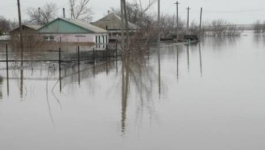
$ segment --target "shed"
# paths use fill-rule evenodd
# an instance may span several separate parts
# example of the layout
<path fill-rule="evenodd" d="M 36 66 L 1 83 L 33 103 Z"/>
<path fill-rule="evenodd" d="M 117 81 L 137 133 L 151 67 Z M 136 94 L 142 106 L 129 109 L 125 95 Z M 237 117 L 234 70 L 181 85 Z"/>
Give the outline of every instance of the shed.
<path fill-rule="evenodd" d="M 108 42 L 108 34 L 106 30 L 100 28 L 80 20 L 75 19 L 57 18 L 40 28 L 38 31 L 46 41 L 53 41 L 60 42 L 58 41 L 65 42 L 89 43 L 102 44 L 107 44 Z"/>

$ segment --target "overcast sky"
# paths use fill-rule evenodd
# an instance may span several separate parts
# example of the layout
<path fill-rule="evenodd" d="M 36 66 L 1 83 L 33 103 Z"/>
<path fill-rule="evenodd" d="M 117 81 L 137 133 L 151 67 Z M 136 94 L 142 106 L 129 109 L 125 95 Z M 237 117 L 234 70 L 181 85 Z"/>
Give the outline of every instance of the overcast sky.
<path fill-rule="evenodd" d="M 181 18 L 186 19 L 187 13 L 186 7 L 191 7 L 191 14 L 190 19 L 197 21 L 199 20 L 199 13 L 200 7 L 203 7 L 204 11 L 203 17 L 204 21 L 209 21 L 215 19 L 224 19 L 233 23 L 242 24 L 250 24 L 257 20 L 265 21 L 265 0 L 179 0 L 180 4 L 179 7 L 179 11 Z M 100 18 L 105 14 L 107 14 L 108 9 L 112 7 L 118 8 L 120 0 L 91 0 L 90 5 L 94 13 L 93 22 Z M 57 4 L 59 17 L 62 13 L 61 8 L 64 7 L 68 10 L 68 0 L 20 0 L 22 9 L 23 18 L 26 19 L 26 7 L 39 7 L 43 6 L 47 2 L 53 2 Z M 17 19 L 17 11 L 16 0 L 0 0 L 0 15 L 10 19 Z M 176 14 L 176 5 L 173 4 L 177 1 L 175 0 L 161 0 L 161 9 L 162 13 L 167 14 Z M 157 3 L 150 11 L 157 12 Z"/>

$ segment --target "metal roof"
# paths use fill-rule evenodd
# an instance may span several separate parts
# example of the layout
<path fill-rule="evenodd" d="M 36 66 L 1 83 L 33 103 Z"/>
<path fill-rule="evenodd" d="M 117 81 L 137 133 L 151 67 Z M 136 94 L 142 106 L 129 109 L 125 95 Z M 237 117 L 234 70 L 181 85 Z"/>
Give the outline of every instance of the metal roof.
<path fill-rule="evenodd" d="M 107 31 L 105 30 L 90 24 L 90 23 L 85 22 L 81 20 L 75 19 L 61 18 L 57 18 L 52 21 L 48 23 L 42 27 L 37 30 L 41 33 L 71 33 L 71 29 L 68 29 L 62 26 L 63 25 L 57 22 L 58 21 L 62 21 L 68 24 L 70 24 L 81 29 L 76 32 L 77 33 L 107 33 Z M 67 30 L 67 32 L 64 31 Z M 58 25 L 55 25 L 56 24 Z"/>
<path fill-rule="evenodd" d="M 92 24 L 95 25 L 101 28 L 103 28 L 105 29 L 107 26 L 109 30 L 121 30 L 121 17 L 113 13 L 110 14 L 97 21 Z M 130 30 L 136 30 L 140 28 L 136 25 L 128 21 L 128 25 Z"/>
<path fill-rule="evenodd" d="M 93 32 L 96 33 L 106 33 L 107 31 L 96 26 L 90 24 L 86 22 L 76 19 L 73 19 L 59 18 L 65 21 L 69 22 L 76 25 L 88 30 Z"/>
<path fill-rule="evenodd" d="M 27 26 L 29 28 L 34 29 L 32 30 L 37 30 L 41 28 L 43 26 L 39 25 L 24 25 Z"/>
<path fill-rule="evenodd" d="M 24 24 L 23 23 L 22 28 L 26 28 L 25 27 L 33 30 L 37 30 L 36 31 L 42 27 L 41 25 L 28 25 Z M 15 28 L 10 31 L 11 32 L 16 31 L 14 30 L 19 30 L 19 26 Z"/>

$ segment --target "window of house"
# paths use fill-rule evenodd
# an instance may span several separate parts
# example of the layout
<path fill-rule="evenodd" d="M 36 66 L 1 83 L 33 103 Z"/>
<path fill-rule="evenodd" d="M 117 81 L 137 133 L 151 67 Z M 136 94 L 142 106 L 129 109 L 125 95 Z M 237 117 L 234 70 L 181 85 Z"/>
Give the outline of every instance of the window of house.
<path fill-rule="evenodd" d="M 54 39 L 54 36 L 50 36 L 49 42 L 50 41 L 54 41 L 55 37 Z"/>
<path fill-rule="evenodd" d="M 46 41 L 50 40 L 49 39 L 47 36 L 45 36 L 42 38 Z"/>

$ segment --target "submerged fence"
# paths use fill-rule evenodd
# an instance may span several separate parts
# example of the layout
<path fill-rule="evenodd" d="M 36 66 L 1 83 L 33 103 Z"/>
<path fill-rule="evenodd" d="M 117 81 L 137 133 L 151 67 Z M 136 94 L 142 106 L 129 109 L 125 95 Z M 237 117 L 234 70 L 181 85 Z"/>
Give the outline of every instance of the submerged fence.
<path fill-rule="evenodd" d="M 97 61 L 101 61 L 106 59 L 115 58 L 119 57 L 118 51 L 118 47 L 117 43 L 116 46 L 111 48 L 107 46 L 105 50 L 97 50 L 94 48 L 91 50 L 84 50 L 80 49 L 80 46 L 77 46 L 76 50 L 71 51 L 67 51 L 60 48 L 58 50 L 40 51 L 37 52 L 33 50 L 31 51 L 27 51 L 23 53 L 23 59 L 21 59 L 21 55 L 20 52 L 13 51 L 9 50 L 9 48 L 7 44 L 6 43 L 5 49 L 5 53 L 1 53 L 0 56 L 0 62 L 60 62 L 76 62 L 80 63 L 81 61 L 86 62 L 92 63 Z"/>

